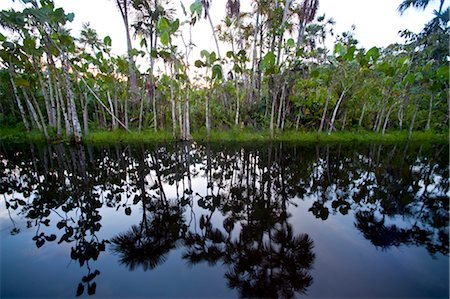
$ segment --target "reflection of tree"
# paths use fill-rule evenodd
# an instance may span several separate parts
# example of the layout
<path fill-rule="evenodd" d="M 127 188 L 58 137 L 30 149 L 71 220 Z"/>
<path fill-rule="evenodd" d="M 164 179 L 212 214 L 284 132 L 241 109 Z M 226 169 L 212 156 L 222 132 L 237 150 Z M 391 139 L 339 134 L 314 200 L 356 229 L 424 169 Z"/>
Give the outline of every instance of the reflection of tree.
<path fill-rule="evenodd" d="M 0 193 L 13 222 L 13 233 L 20 233 L 20 228 L 14 224 L 15 212 L 25 217 L 29 227 L 34 227 L 36 231 L 33 237 L 37 247 L 44 247 L 49 243 L 71 243 L 71 257 L 88 270 L 78 286 L 77 294 L 94 294 L 96 288 L 95 279 L 101 272 L 91 266 L 106 248 L 108 241 L 97 238 L 102 228 L 101 208 L 114 209 L 127 215 L 142 213 L 140 222 L 112 239 L 111 248 L 118 254 L 120 261 L 131 269 L 141 266 L 145 269 L 151 269 L 164 262 L 171 250 L 184 245 L 185 258 L 192 262 L 224 263 L 228 270 L 226 277 L 230 287 L 238 289 L 242 297 L 289 297 L 306 291 L 312 280 L 308 272 L 314 261 L 313 244 L 307 235 L 294 233 L 289 221 L 289 209 L 300 200 L 306 200 L 316 218 L 325 220 L 335 214 L 354 215 L 356 227 L 373 245 L 387 250 L 393 246 L 422 246 L 432 254 L 448 254 L 448 147 L 443 145 L 427 146 L 372 145 L 357 147 L 334 145 L 301 147 L 293 144 L 218 144 L 200 145 L 172 143 L 160 146 L 69 147 L 62 145 L 41 146 L 23 145 L 12 148 L 0 144 Z M 205 178 L 206 190 L 193 190 L 192 179 Z M 176 198 L 167 198 L 173 191 L 176 190 Z M 223 225 L 217 225 L 219 219 L 223 219 Z M 50 229 L 56 225 L 57 231 Z"/>

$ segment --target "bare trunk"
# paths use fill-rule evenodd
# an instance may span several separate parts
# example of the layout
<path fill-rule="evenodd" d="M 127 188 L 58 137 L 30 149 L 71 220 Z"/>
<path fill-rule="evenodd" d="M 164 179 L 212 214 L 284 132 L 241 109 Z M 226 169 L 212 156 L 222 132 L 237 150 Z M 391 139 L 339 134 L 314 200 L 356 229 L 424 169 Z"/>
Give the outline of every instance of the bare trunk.
<path fill-rule="evenodd" d="M 207 134 L 207 138 L 209 141 L 210 137 L 210 130 L 211 130 L 210 126 L 210 122 L 209 105 L 209 99 L 210 95 L 208 94 L 206 95 L 205 104 L 205 118 Z"/>
<path fill-rule="evenodd" d="M 365 101 L 362 108 L 361 114 L 359 119 L 358 126 L 361 127 L 362 125 L 362 123 L 366 107 L 366 101 Z"/>
<path fill-rule="evenodd" d="M 382 131 L 382 136 L 384 136 L 389 120 L 390 115 L 395 105 L 394 103 L 389 109 L 386 116 L 383 126 Z"/>
<path fill-rule="evenodd" d="M 143 95 L 141 98 L 139 113 L 139 120 L 138 131 L 141 132 L 142 130 L 143 115 L 144 105 L 144 101 L 145 97 Z"/>
<path fill-rule="evenodd" d="M 270 121 L 270 135 L 273 140 L 274 137 L 274 120 L 276 103 L 276 99 L 277 93 L 276 88 L 274 88 L 271 90 L 272 96 L 272 103 Z M 274 84 L 275 86 L 275 81 Z"/>
<path fill-rule="evenodd" d="M 344 89 L 344 90 L 341 95 L 336 105 L 334 110 L 333 111 L 332 117 L 330 123 L 330 127 L 328 133 L 329 134 L 331 134 L 332 128 L 334 127 L 334 123 L 337 113 L 342 102 L 345 94 L 346 94 L 347 90 L 348 89 Z"/>
<path fill-rule="evenodd" d="M 181 140 L 185 140 L 186 139 L 185 132 L 185 128 L 183 124 L 183 116 L 182 109 L 181 96 L 181 92 L 180 87 L 179 87 L 178 92 L 178 113 L 178 119 L 179 123 L 180 133 Z"/>
<path fill-rule="evenodd" d="M 172 131 L 173 139 L 176 139 L 176 110 L 175 97 L 173 84 L 172 80 L 174 79 L 169 79 L 171 80 L 170 85 L 170 94 L 171 108 L 172 126 Z"/>
<path fill-rule="evenodd" d="M 157 118 L 156 101 L 156 91 L 153 83 L 152 85 L 152 97 L 153 113 L 154 131 L 157 132 Z"/>
<path fill-rule="evenodd" d="M 28 108 L 32 121 L 33 125 L 34 123 L 35 125 L 39 131 L 43 132 L 43 129 L 40 122 L 37 114 L 24 88 L 21 88 L 23 95 L 25 99 L 25 102 Z"/>
<path fill-rule="evenodd" d="M 13 92 L 16 100 L 22 120 L 27 131 L 30 131 L 30 126 L 28 120 L 27 121 L 25 110 L 21 103 L 17 88 L 17 87 L 13 79 L 13 75 L 12 66 L 10 66 L 9 69 L 10 81 L 13 88 Z"/>
<path fill-rule="evenodd" d="M 320 125 L 318 131 L 318 133 L 321 133 L 323 129 L 324 124 L 326 116 L 329 103 L 331 97 L 332 87 L 330 86 L 328 90 L 327 98 L 326 101 L 324 109 L 321 120 Z"/>
<path fill-rule="evenodd" d="M 73 128 L 74 138 L 76 143 L 80 143 L 82 139 L 82 136 L 80 123 L 78 118 L 77 113 L 74 95 L 71 85 L 68 70 L 68 63 L 64 57 L 63 58 L 64 68 L 63 70 L 65 81 L 68 97 L 68 110 L 71 121 Z"/>
<path fill-rule="evenodd" d="M 427 132 L 430 128 L 431 117 L 432 113 L 433 103 L 433 95 L 430 95 L 429 108 L 428 114 L 427 121 L 425 128 L 425 129 Z"/>
<path fill-rule="evenodd" d="M 257 58 L 257 40 L 259 28 L 260 11 L 258 6 L 257 11 L 256 22 L 255 27 L 254 34 L 252 62 L 252 71 L 251 75 L 250 92 L 250 96 L 249 100 L 251 106 L 252 105 L 254 101 L 254 96 L 256 80 L 255 79 L 256 74 Z"/>
<path fill-rule="evenodd" d="M 111 112 L 114 114 L 114 108 L 110 95 L 109 91 L 107 91 L 107 97 Z M 113 115 L 112 118 L 112 127 L 113 129 L 117 127 L 117 124 L 116 119 Z"/>
<path fill-rule="evenodd" d="M 286 86 L 283 82 L 282 84 L 282 91 L 280 99 L 278 112 L 277 123 L 277 128 L 280 128 L 281 124 L 281 119 L 285 97 Z"/>
<path fill-rule="evenodd" d="M 44 135 L 47 140 L 49 139 L 49 137 L 47 129 L 46 122 L 41 110 L 33 93 L 31 93 L 31 97 L 33 101 L 34 106 L 37 111 L 41 125 Z"/>
<path fill-rule="evenodd" d="M 189 98 L 189 86 L 190 85 L 186 84 L 186 95 L 185 95 L 186 97 L 184 105 L 184 112 L 185 130 L 185 140 L 189 140 L 191 139 L 190 128 L 190 117 Z"/>
<path fill-rule="evenodd" d="M 88 98 L 86 93 L 84 93 L 85 100 L 83 108 L 83 118 L 84 134 L 87 135 L 88 135 L 89 131 L 88 122 Z"/>
<path fill-rule="evenodd" d="M 214 26 L 210 16 L 209 11 L 207 8 L 205 12 L 208 20 L 209 21 L 213 36 L 216 46 L 218 57 L 221 61 L 221 57 L 220 50 L 216 34 Z"/>
<path fill-rule="evenodd" d="M 418 100 L 416 100 L 415 103 L 414 111 L 413 114 L 410 126 L 409 128 L 408 137 L 409 141 L 411 139 L 413 130 L 414 128 L 415 120 L 418 109 Z"/>

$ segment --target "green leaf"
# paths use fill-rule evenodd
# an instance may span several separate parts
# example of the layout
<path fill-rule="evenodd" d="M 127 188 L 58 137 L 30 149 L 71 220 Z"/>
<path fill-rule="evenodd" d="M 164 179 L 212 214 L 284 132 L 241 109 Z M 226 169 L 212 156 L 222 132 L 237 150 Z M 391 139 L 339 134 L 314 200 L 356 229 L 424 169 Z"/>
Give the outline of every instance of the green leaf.
<path fill-rule="evenodd" d="M 226 54 L 226 57 L 230 58 L 234 56 L 234 53 L 232 51 L 228 51 Z"/>
<path fill-rule="evenodd" d="M 25 48 L 27 48 L 27 50 L 35 50 L 36 48 L 36 41 L 35 39 L 30 37 L 26 37 L 23 42 Z"/>
<path fill-rule="evenodd" d="M 200 52 L 200 56 L 203 58 L 206 58 L 207 60 L 209 59 L 209 55 L 210 55 L 208 51 L 207 50 L 203 50 Z"/>
<path fill-rule="evenodd" d="M 410 84 L 414 83 L 415 79 L 415 77 L 413 73 L 408 73 L 403 79 L 403 84 Z"/>
<path fill-rule="evenodd" d="M 199 17 L 201 17 L 203 8 L 201 0 L 195 0 L 190 6 L 190 10 L 192 15 L 196 15 L 195 14 Z"/>
<path fill-rule="evenodd" d="M 447 78 L 449 78 L 449 67 L 448 65 L 444 65 L 440 67 L 436 70 L 436 74 L 440 77 Z"/>
<path fill-rule="evenodd" d="M 182 11 L 185 16 L 187 16 L 186 8 L 185 7 L 183 3 L 182 2 L 181 0 L 180 2 L 180 6 L 181 4 Z"/>
<path fill-rule="evenodd" d="M 14 80 L 15 84 L 19 87 L 30 87 L 30 82 L 23 78 L 14 78 Z"/>
<path fill-rule="evenodd" d="M 271 51 L 269 51 L 264 57 L 262 62 L 262 66 L 263 70 L 269 69 L 274 67 L 276 59 L 275 54 Z"/>
<path fill-rule="evenodd" d="M 378 59 L 380 55 L 379 50 L 380 49 L 376 47 L 372 47 L 372 48 L 368 50 L 366 54 L 366 57 L 368 60 L 372 59 L 372 63 L 373 62 L 375 63 Z"/>
<path fill-rule="evenodd" d="M 197 68 L 201 68 L 205 66 L 205 64 L 200 60 L 196 60 L 194 63 L 194 64 Z"/>
<path fill-rule="evenodd" d="M 168 32 L 163 32 L 160 37 L 160 40 L 163 45 L 168 46 L 170 42 L 170 37 Z"/>
<path fill-rule="evenodd" d="M 340 43 L 338 43 L 335 45 L 334 52 L 335 54 L 339 54 L 339 56 L 344 56 L 347 52 L 346 48 Z"/>
<path fill-rule="evenodd" d="M 164 17 L 163 17 L 158 20 L 157 27 L 158 31 L 162 33 L 167 32 L 171 29 L 170 28 L 169 21 Z"/>
<path fill-rule="evenodd" d="M 218 80 L 222 79 L 222 67 L 220 65 L 216 64 L 212 67 L 212 78 L 215 79 L 220 79 Z"/>
<path fill-rule="evenodd" d="M 295 43 L 293 39 L 291 38 L 290 38 L 286 41 L 286 45 L 290 48 L 295 46 Z"/>
<path fill-rule="evenodd" d="M 106 36 L 103 40 L 104 44 L 109 47 L 111 47 L 112 43 L 111 37 L 110 36 Z"/>
<path fill-rule="evenodd" d="M 66 16 L 67 21 L 71 22 L 73 21 L 75 16 L 74 13 L 68 13 Z"/>
<path fill-rule="evenodd" d="M 180 25 L 180 23 L 179 19 L 177 19 L 170 24 L 171 29 L 170 27 L 172 33 L 175 33 L 178 29 Z"/>

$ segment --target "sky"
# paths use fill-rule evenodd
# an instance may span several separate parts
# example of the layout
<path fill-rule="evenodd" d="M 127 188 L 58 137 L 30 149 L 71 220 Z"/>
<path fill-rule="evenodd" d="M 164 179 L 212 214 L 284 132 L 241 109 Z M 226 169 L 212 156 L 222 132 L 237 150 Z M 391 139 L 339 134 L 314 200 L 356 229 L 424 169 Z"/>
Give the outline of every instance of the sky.
<path fill-rule="evenodd" d="M 350 30 L 353 24 L 356 28 L 354 33 L 361 46 L 367 49 L 374 46 L 383 47 L 395 42 L 403 42 L 397 32 L 406 29 L 415 32 L 420 32 L 423 27 L 432 17 L 433 10 L 438 8 L 438 1 L 432 1 L 426 11 L 419 11 L 413 8 L 400 16 L 396 9 L 402 0 L 320 0 L 318 16 L 325 13 L 327 17 L 332 17 L 335 21 L 334 31 L 338 34 Z M 114 0 L 54 0 L 57 7 L 63 7 L 66 13 L 71 12 L 75 13 L 75 19 L 69 26 L 74 36 L 78 36 L 83 23 L 89 22 L 92 28 L 96 29 L 101 39 L 107 35 L 111 37 L 114 54 L 126 54 L 126 40 L 123 22 Z M 211 51 L 216 50 L 209 23 L 203 19 L 193 27 L 193 41 L 197 47 L 194 51 L 194 58 L 204 49 Z M 215 26 L 224 18 L 226 0 L 213 0 L 211 6 L 211 17 Z M 18 0 L 0 0 L 0 9 L 21 9 L 22 7 Z M 241 0 L 241 12 L 252 12 L 251 0 Z M 181 11 L 180 0 L 172 0 L 173 7 Z M 194 0 L 181 0 L 187 9 Z M 326 45 L 330 48 L 335 38 L 329 38 Z M 138 47 L 139 41 L 134 41 L 134 46 Z M 221 49 L 222 55 L 226 52 Z M 445 0 L 447 5 L 450 0 Z M 184 20 L 180 13 L 180 19 Z"/>

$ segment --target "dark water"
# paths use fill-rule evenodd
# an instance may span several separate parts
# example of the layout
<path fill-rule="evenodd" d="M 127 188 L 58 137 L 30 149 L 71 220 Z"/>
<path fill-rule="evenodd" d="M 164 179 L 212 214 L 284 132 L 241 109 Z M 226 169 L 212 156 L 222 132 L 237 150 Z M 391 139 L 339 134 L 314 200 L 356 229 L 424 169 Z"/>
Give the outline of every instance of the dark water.
<path fill-rule="evenodd" d="M 178 144 L 84 147 L 21 145 L 0 145 L 0 183 L 1 297 L 73 297 L 78 296 L 113 297 L 335 297 L 449 298 L 448 145 L 382 145 L 346 146 L 342 145 L 304 146 L 292 144 L 259 143 L 255 144 L 221 144 L 199 145 Z"/>

